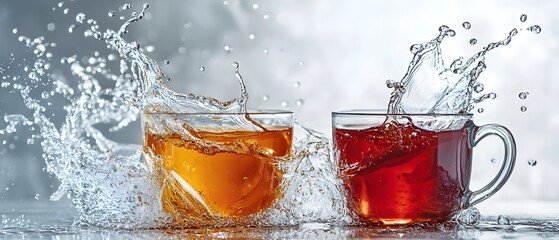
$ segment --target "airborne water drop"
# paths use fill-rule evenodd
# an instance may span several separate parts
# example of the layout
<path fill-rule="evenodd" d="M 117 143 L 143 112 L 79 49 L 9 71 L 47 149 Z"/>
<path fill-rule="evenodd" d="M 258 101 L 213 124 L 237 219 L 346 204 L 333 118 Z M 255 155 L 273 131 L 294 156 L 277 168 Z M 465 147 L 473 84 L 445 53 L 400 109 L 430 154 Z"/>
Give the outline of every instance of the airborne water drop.
<path fill-rule="evenodd" d="M 528 164 L 531 166 L 536 166 L 537 165 L 537 161 L 533 159 L 529 159 L 531 160 L 528 160 Z"/>
<path fill-rule="evenodd" d="M 475 45 L 477 43 L 477 39 L 473 38 L 469 40 L 469 42 L 471 45 Z"/>
<path fill-rule="evenodd" d="M 78 23 L 83 23 L 83 20 L 84 22 L 86 16 L 85 15 L 84 13 L 79 13 L 75 16 L 77 17 L 75 18 Z"/>
<path fill-rule="evenodd" d="M 523 22 L 525 22 L 527 19 L 527 15 L 526 14 L 522 14 L 520 17 L 520 21 Z"/>
<path fill-rule="evenodd" d="M 538 25 L 534 25 L 526 29 L 528 30 L 535 34 L 539 34 L 541 31 L 541 27 Z"/>

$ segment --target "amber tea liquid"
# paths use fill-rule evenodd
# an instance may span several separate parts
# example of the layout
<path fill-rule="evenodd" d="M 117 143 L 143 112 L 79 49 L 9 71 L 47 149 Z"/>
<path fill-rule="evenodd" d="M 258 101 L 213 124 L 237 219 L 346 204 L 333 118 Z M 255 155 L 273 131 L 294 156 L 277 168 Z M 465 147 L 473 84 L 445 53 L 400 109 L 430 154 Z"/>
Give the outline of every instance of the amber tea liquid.
<path fill-rule="evenodd" d="M 220 132 L 196 132 L 198 138 L 205 142 L 216 143 L 225 146 L 239 148 L 239 151 L 225 151 L 209 148 L 204 148 L 203 144 L 191 142 L 176 134 L 166 135 L 155 135 L 146 131 L 146 147 L 155 155 L 161 158 L 164 177 L 164 187 L 161 201 L 165 210 L 179 220 L 189 214 L 207 214 L 215 216 L 243 216 L 259 212 L 269 207 L 279 195 L 279 186 L 282 179 L 282 173 L 277 165 L 277 160 L 290 155 L 292 140 L 292 127 L 278 130 L 267 130 L 262 132 L 242 131 Z"/>
<path fill-rule="evenodd" d="M 461 202 L 469 184 L 471 163 L 471 148 L 468 143 L 468 133 L 466 129 L 449 131 L 433 132 L 420 129 L 410 124 L 401 124 L 394 122 L 389 122 L 377 127 L 359 130 L 345 129 L 334 129 L 334 143 L 339 155 L 340 165 L 345 186 L 349 199 L 349 208 L 356 212 L 361 221 L 376 224 L 405 224 L 423 222 L 432 223 L 445 221 L 461 209 Z"/>

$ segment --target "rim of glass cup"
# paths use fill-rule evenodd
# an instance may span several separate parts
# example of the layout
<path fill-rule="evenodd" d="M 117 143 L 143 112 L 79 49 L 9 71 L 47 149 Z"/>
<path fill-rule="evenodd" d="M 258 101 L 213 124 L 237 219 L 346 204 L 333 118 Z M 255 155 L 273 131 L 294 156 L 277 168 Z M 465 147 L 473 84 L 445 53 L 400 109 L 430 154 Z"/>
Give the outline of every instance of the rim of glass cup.
<path fill-rule="evenodd" d="M 245 114 L 252 115 L 283 115 L 285 114 L 294 115 L 294 112 L 285 110 L 249 110 L 245 112 L 154 112 L 146 111 L 142 112 L 145 114 L 152 115 L 218 115 L 222 116 L 231 115 L 247 115 Z"/>
<path fill-rule="evenodd" d="M 443 116 L 450 117 L 448 116 L 463 117 L 471 117 L 474 115 L 471 113 L 395 113 L 397 114 L 387 113 L 387 109 L 352 109 L 350 110 L 346 110 L 336 111 L 332 112 L 332 116 L 344 115 L 347 116 L 429 116 L 434 117 L 439 116 Z"/>

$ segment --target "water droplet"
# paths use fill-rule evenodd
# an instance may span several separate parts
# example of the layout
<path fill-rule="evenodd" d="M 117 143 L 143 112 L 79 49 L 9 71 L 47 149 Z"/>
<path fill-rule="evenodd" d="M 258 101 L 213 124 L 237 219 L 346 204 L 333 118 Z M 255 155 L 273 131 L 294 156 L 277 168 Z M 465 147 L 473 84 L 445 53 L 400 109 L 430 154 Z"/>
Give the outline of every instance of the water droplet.
<path fill-rule="evenodd" d="M 423 50 L 423 46 L 419 44 L 415 44 L 410 47 L 410 52 L 413 54 L 415 54 L 422 50 Z"/>
<path fill-rule="evenodd" d="M 124 4 L 122 7 L 123 10 L 129 9 L 133 6 L 132 5 L 127 3 L 128 4 Z"/>
<path fill-rule="evenodd" d="M 526 112 L 527 111 L 527 107 L 525 106 L 521 106 L 520 108 L 521 112 Z"/>
<path fill-rule="evenodd" d="M 226 6 L 230 3 L 226 0 L 224 2 L 223 0 L 223 5 L 227 5 Z"/>
<path fill-rule="evenodd" d="M 469 40 L 469 42 L 471 45 L 475 45 L 477 43 L 477 39 L 473 38 Z"/>
<path fill-rule="evenodd" d="M 170 60 L 169 59 L 165 59 L 167 60 L 164 60 L 164 62 L 166 65 L 170 64 Z"/>
<path fill-rule="evenodd" d="M 13 34 L 17 34 L 18 30 L 17 28 L 13 28 L 12 31 Z"/>
<path fill-rule="evenodd" d="M 60 2 L 56 5 L 59 7 L 62 7 L 64 4 L 64 2 Z"/>
<path fill-rule="evenodd" d="M 109 17 L 113 17 L 116 16 L 116 11 L 110 11 L 108 14 Z"/>
<path fill-rule="evenodd" d="M 511 221 L 508 217 L 501 215 L 499 215 L 497 221 L 498 224 L 503 225 L 511 225 Z"/>
<path fill-rule="evenodd" d="M 63 10 L 64 15 L 65 14 L 68 14 L 69 12 L 69 8 L 67 8 Z"/>
<path fill-rule="evenodd" d="M 415 131 L 411 133 L 412 138 L 413 137 L 416 137 L 417 135 L 417 131 L 416 133 Z"/>
<path fill-rule="evenodd" d="M 50 31 L 54 31 L 56 26 L 55 25 L 54 23 L 51 23 L 47 24 L 47 30 Z"/>
<path fill-rule="evenodd" d="M 145 9 L 149 8 L 150 5 L 148 3 L 144 3 L 143 6 L 144 10 Z"/>
<path fill-rule="evenodd" d="M 283 101 L 282 103 L 281 101 L 281 106 L 283 107 L 287 107 L 288 106 L 288 102 L 287 101 Z"/>
<path fill-rule="evenodd" d="M 535 34 L 539 34 L 541 31 L 541 27 L 538 25 L 534 25 L 526 29 L 528 30 Z"/>
<path fill-rule="evenodd" d="M 492 162 L 490 163 L 495 163 L 496 161 L 495 157 L 494 159 L 493 157 L 490 161 Z"/>
<path fill-rule="evenodd" d="M 299 64 L 300 66 L 304 66 L 305 64 L 305 62 L 304 61 L 300 61 Z"/>
<path fill-rule="evenodd" d="M 262 98 L 263 101 L 265 101 L 269 100 L 269 96 L 268 95 L 264 95 Z"/>
<path fill-rule="evenodd" d="M 262 17 L 266 20 L 270 19 L 269 18 L 269 15 L 266 14 Z"/>
<path fill-rule="evenodd" d="M 232 65 L 235 69 L 238 69 L 239 67 L 239 63 L 237 62 L 233 62 Z"/>
<path fill-rule="evenodd" d="M 253 40 L 255 37 L 255 35 L 254 34 L 250 34 L 249 37 L 249 39 Z"/>
<path fill-rule="evenodd" d="M 523 22 L 525 22 L 527 19 L 527 15 L 526 14 L 522 14 L 520 17 L 520 21 Z"/>
<path fill-rule="evenodd" d="M 202 72 L 204 72 L 206 70 L 205 67 L 202 66 L 202 68 L 201 66 L 199 70 Z"/>
<path fill-rule="evenodd" d="M 258 9 L 259 7 L 259 5 L 257 4 L 253 4 L 252 8 L 253 6 L 253 9 Z"/>
<path fill-rule="evenodd" d="M 471 27 L 471 26 L 470 22 L 464 22 L 462 25 L 464 29 L 470 29 Z"/>
<path fill-rule="evenodd" d="M 478 110 L 478 113 L 483 113 L 484 111 L 484 109 L 482 108 L 478 108 L 477 112 Z"/>
<path fill-rule="evenodd" d="M 179 47 L 178 51 L 181 55 L 182 54 L 186 53 L 186 48 L 184 47 Z"/>
<path fill-rule="evenodd" d="M 155 47 L 151 45 L 147 46 L 145 48 L 147 52 L 153 52 L 155 49 Z"/>
<path fill-rule="evenodd" d="M 461 222 L 468 225 L 474 225 L 478 223 L 481 217 L 481 215 L 478 209 L 474 207 L 472 207 L 462 211 L 458 216 L 457 219 Z"/>
<path fill-rule="evenodd" d="M 484 85 L 480 82 L 479 82 L 475 84 L 474 87 L 474 91 L 477 93 L 479 93 L 483 91 L 484 89 Z"/>
<path fill-rule="evenodd" d="M 488 96 L 489 99 L 496 99 L 497 96 L 496 93 L 489 93 Z"/>
<path fill-rule="evenodd" d="M 300 107 L 301 106 L 304 104 L 304 100 L 302 99 L 297 99 L 296 101 L 296 105 Z"/>
<path fill-rule="evenodd" d="M 449 30 L 447 33 L 447 36 L 452 37 L 454 37 L 456 34 L 457 33 L 453 30 Z"/>
<path fill-rule="evenodd" d="M 83 20 L 84 22 L 86 16 L 85 15 L 84 13 L 79 13 L 75 16 L 77 17 L 75 18 L 78 23 L 83 23 Z"/>
<path fill-rule="evenodd" d="M 71 27 L 68 28 L 68 32 L 71 33 L 73 32 L 76 26 L 76 25 L 73 24 L 69 26 Z"/>
<path fill-rule="evenodd" d="M 224 50 L 228 53 L 229 53 L 233 50 L 232 49 L 230 46 L 226 45 L 225 47 L 224 45 Z"/>
<path fill-rule="evenodd" d="M 8 148 L 11 150 L 14 150 L 16 148 L 15 144 L 11 143 L 13 144 L 9 144 Z"/>
<path fill-rule="evenodd" d="M 388 80 L 386 80 L 386 86 L 389 88 L 394 88 L 395 85 L 395 81 L 390 79 Z"/>
<path fill-rule="evenodd" d="M 270 49 L 266 48 L 263 50 L 264 54 L 269 54 L 269 50 Z"/>
<path fill-rule="evenodd" d="M 84 33 L 84 37 L 89 37 L 93 36 L 93 32 L 92 31 L 88 29 L 88 31 L 87 29 Z"/>
<path fill-rule="evenodd" d="M 529 93 L 530 92 L 520 92 L 519 95 L 518 95 L 520 99 L 526 99 Z"/>
<path fill-rule="evenodd" d="M 528 164 L 531 166 L 536 166 L 537 165 L 537 161 L 533 159 L 529 159 L 531 160 L 528 160 Z"/>
<path fill-rule="evenodd" d="M 44 99 L 48 99 L 50 95 L 48 92 L 42 92 L 41 97 Z"/>
<path fill-rule="evenodd" d="M 41 196 L 39 194 L 35 194 L 35 197 L 33 197 L 37 200 L 39 200 L 39 196 Z"/>
<path fill-rule="evenodd" d="M 294 85 L 295 88 L 299 88 L 301 84 L 299 83 L 301 82 L 295 82 Z"/>
<path fill-rule="evenodd" d="M 34 139 L 30 138 L 31 139 L 27 139 L 27 144 L 29 144 L 29 145 L 34 143 Z"/>

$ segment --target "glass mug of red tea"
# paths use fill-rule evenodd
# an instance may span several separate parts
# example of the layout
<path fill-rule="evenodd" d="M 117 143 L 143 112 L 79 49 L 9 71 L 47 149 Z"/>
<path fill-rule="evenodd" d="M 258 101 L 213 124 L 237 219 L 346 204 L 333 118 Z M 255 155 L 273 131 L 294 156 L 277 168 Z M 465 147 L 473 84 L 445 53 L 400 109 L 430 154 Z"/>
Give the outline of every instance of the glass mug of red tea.
<path fill-rule="evenodd" d="M 348 195 L 349 209 L 358 216 L 360 221 L 364 223 L 385 225 L 398 224 L 435 223 L 451 220 L 459 211 L 470 207 L 490 197 L 504 185 L 513 170 L 516 154 L 516 148 L 513 136 L 505 127 L 494 124 L 479 126 L 474 125 L 471 114 L 391 114 L 369 111 L 356 111 L 332 112 L 334 154 L 340 167 L 340 176 Z M 497 176 L 489 183 L 478 191 L 469 190 L 472 161 L 472 150 L 483 138 L 490 135 L 496 135 L 503 141 L 505 150 L 503 163 Z"/>

